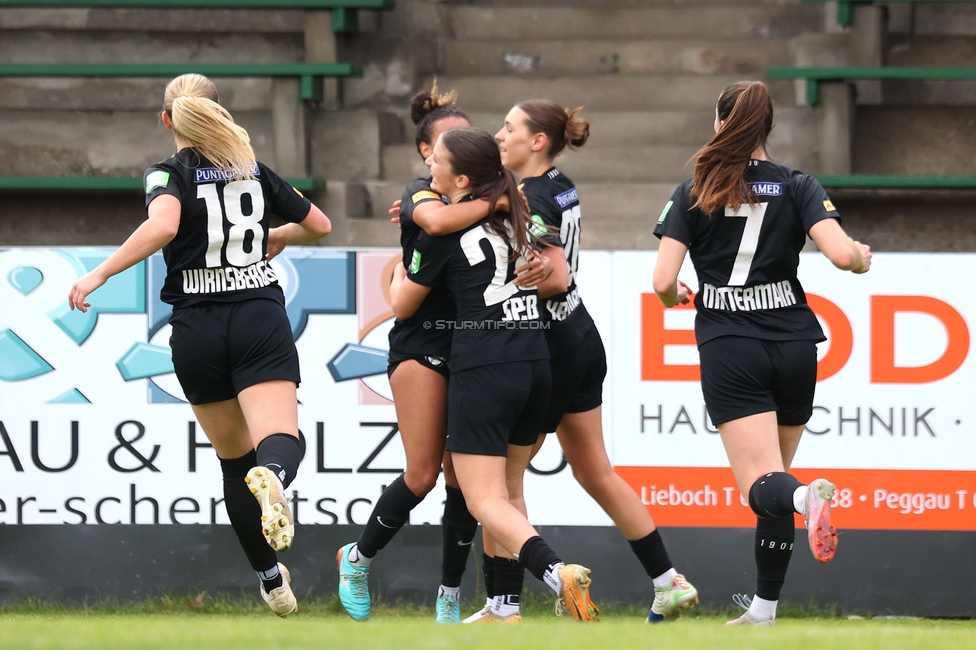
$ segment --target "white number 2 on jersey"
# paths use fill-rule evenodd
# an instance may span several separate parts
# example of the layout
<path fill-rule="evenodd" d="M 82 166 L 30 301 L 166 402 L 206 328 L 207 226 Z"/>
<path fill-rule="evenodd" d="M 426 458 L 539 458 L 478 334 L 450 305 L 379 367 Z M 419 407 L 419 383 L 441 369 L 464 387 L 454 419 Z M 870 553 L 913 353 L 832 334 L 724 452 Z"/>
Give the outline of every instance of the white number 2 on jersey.
<path fill-rule="evenodd" d="M 761 229 L 768 203 L 760 203 L 756 205 L 750 205 L 744 202 L 738 210 L 732 210 L 730 206 L 725 207 L 725 217 L 744 217 L 746 221 L 731 274 L 726 286 L 745 286 L 757 249 Z"/>
<path fill-rule="evenodd" d="M 482 240 L 487 240 L 491 246 L 495 257 L 495 272 L 491 282 L 483 293 L 486 307 L 501 303 L 519 291 L 519 287 L 514 285 L 514 281 L 506 283 L 508 267 L 509 246 L 501 236 L 487 231 L 483 228 L 479 227 L 466 232 L 460 239 L 460 244 L 470 265 L 474 266 L 486 260 L 485 254 L 480 244 Z M 520 256 L 516 263 L 516 267 L 525 263 L 525 259 Z"/>
<path fill-rule="evenodd" d="M 198 186 L 197 198 L 205 200 L 208 214 L 208 247 L 205 258 L 207 268 L 222 267 L 221 253 L 226 245 L 226 259 L 231 265 L 243 267 L 256 262 L 262 258 L 264 231 L 261 222 L 264 212 L 265 204 L 260 182 L 255 180 L 238 180 L 226 183 L 223 192 L 224 204 L 227 219 L 231 224 L 225 243 L 224 230 L 224 212 L 219 199 L 217 185 L 213 183 Z M 244 215 L 242 201 L 245 195 L 250 197 L 252 209 L 250 215 Z M 243 250 L 247 231 L 253 234 L 249 253 Z"/>

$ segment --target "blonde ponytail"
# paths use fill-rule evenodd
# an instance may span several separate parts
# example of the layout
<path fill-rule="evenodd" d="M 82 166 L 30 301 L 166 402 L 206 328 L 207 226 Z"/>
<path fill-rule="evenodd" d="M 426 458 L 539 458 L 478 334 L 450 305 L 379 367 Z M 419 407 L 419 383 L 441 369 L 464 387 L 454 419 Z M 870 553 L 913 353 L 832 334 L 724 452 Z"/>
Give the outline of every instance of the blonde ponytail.
<path fill-rule="evenodd" d="M 200 74 L 184 74 L 168 83 L 164 98 L 164 109 L 172 120 L 174 133 L 218 167 L 232 169 L 238 179 L 253 179 L 256 171 L 256 160 L 247 131 L 235 123 L 230 113 L 218 103 L 216 88 L 210 80 Z"/>

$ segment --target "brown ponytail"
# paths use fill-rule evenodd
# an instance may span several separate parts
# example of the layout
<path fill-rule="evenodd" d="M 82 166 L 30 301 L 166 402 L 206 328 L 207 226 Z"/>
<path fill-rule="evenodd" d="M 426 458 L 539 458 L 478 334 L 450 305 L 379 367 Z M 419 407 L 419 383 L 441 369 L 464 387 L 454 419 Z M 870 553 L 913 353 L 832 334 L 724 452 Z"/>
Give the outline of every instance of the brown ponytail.
<path fill-rule="evenodd" d="M 527 127 L 532 134 L 545 133 L 548 140 L 548 155 L 554 159 L 567 145 L 573 149 L 584 146 L 589 136 L 589 122 L 576 116 L 583 107 L 579 107 L 569 112 L 554 102 L 547 100 L 528 100 L 517 105 L 527 116 Z"/>
<path fill-rule="evenodd" d="M 514 174 L 502 165 L 498 146 L 493 136 L 484 130 L 472 127 L 457 127 L 446 130 L 439 138 L 449 154 L 453 174 L 467 176 L 473 185 L 471 194 L 474 199 L 486 199 L 489 203 L 489 216 L 488 229 L 501 237 L 513 247 L 516 255 L 539 250 L 539 246 L 532 242 L 529 235 L 530 215 L 526 204 L 518 188 L 518 183 Z M 498 200 L 503 194 L 508 197 L 511 212 L 507 213 L 494 210 Z"/>
<path fill-rule="evenodd" d="M 697 153 L 691 194 L 696 200 L 693 206 L 710 215 L 728 205 L 736 210 L 745 202 L 756 205 L 756 198 L 745 180 L 745 173 L 754 152 L 760 148 L 765 149 L 767 139 L 773 125 L 773 109 L 767 86 L 759 81 L 742 81 L 728 86 L 722 93 L 717 104 L 717 115 L 722 124 L 715 136 Z"/>

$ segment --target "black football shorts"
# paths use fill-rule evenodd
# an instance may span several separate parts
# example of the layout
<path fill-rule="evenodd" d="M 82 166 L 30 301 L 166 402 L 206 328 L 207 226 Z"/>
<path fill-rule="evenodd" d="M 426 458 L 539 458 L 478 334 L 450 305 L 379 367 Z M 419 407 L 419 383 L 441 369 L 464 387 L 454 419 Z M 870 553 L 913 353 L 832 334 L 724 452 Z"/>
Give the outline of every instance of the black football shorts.
<path fill-rule="evenodd" d="M 805 424 L 811 418 L 817 371 L 817 350 L 815 341 L 770 341 L 738 336 L 724 336 L 710 340 L 699 347 L 702 391 L 709 416 L 715 425 L 760 413 L 776 411 L 779 426 L 797 426 Z"/>
<path fill-rule="evenodd" d="M 597 327 L 593 325 L 578 345 L 550 359 L 552 385 L 548 407 L 542 421 L 541 433 L 553 433 L 565 413 L 582 413 L 596 408 L 602 404 L 602 390 L 607 371 L 607 363 L 606 352 Z"/>
<path fill-rule="evenodd" d="M 450 373 L 448 394 L 448 431 L 447 450 L 467 454 L 494 456 L 507 456 L 508 444 L 527 446 L 534 444 L 538 438 L 545 406 L 548 402 L 550 387 L 549 360 L 535 360 L 502 363 L 476 367 Z"/>
<path fill-rule="evenodd" d="M 251 299 L 238 302 L 208 302 L 174 310 L 170 320 L 172 331 L 170 342 L 176 375 L 190 404 L 197 405 L 233 399 L 244 389 L 264 381 L 284 379 L 300 383 L 299 359 L 290 324 L 284 309 L 277 301 L 269 299 Z"/>

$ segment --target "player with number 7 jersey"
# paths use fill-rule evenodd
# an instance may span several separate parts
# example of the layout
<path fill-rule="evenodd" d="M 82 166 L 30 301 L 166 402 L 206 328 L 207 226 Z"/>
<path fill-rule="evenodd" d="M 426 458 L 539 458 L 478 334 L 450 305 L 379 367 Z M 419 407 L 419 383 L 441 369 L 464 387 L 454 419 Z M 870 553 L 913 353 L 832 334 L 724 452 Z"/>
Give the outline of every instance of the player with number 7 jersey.
<path fill-rule="evenodd" d="M 331 231 L 331 221 L 315 206 L 256 159 L 247 133 L 218 102 L 217 87 L 203 75 L 185 74 L 169 82 L 165 92 L 161 121 L 175 135 L 176 155 L 149 168 L 144 177 L 148 219 L 105 261 L 75 282 L 69 294 L 69 307 L 87 311 L 86 298 L 114 275 L 142 261 L 162 248 L 167 272 L 160 299 L 172 305 L 170 344 L 174 370 L 186 397 L 220 461 L 223 478 L 224 507 L 241 546 L 259 580 L 262 597 L 276 615 L 284 617 L 298 609 L 288 570 L 278 562 L 277 553 L 292 547 L 296 525 L 283 491 L 294 480 L 306 446 L 297 425 L 297 388 L 300 381 L 299 359 L 280 286 L 268 261 L 288 244 L 316 241 Z M 272 213 L 288 222 L 277 228 L 269 228 Z"/>
<path fill-rule="evenodd" d="M 690 254 L 698 279 L 695 331 L 699 350 L 702 392 L 708 414 L 718 429 L 739 489 L 757 516 L 755 546 L 757 589 L 744 614 L 729 625 L 772 625 L 794 545 L 796 512 L 806 518 L 809 547 L 816 560 L 829 563 L 836 551 L 837 535 L 829 511 L 836 486 L 822 477 L 805 486 L 789 472 L 804 428 L 812 414 L 817 371 L 817 343 L 826 339 L 797 278 L 800 252 L 808 234 L 837 268 L 863 274 L 870 269 L 871 249 L 849 238 L 840 227 L 840 216 L 816 179 L 767 160 L 766 142 L 773 125 L 773 107 L 766 85 L 758 81 L 737 83 L 726 87 L 716 103 L 713 137 L 696 155 L 694 177 L 679 186 L 661 214 L 654 232 L 661 240 L 653 278 L 655 292 L 666 307 L 689 303 L 689 286 L 677 278 L 686 254 Z"/>

